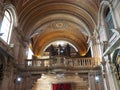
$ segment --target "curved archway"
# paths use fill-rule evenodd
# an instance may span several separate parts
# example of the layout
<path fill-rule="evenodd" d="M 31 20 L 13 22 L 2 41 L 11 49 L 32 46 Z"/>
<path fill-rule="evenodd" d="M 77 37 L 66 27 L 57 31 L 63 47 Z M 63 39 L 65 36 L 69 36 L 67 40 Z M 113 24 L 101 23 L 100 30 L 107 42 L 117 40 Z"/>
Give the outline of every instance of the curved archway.
<path fill-rule="evenodd" d="M 14 6 L 10 4 L 8 4 L 4 6 L 4 15 L 3 20 L 1 26 L 1 30 L 0 30 L 2 34 L 1 38 L 8 44 L 9 44 L 11 36 L 12 30 L 16 25 L 17 27 L 17 19 L 16 15 L 17 17 Z"/>
<path fill-rule="evenodd" d="M 112 7 L 109 1 L 102 1 L 102 3 L 101 3 L 98 15 L 99 15 L 98 20 L 99 21 L 98 24 L 98 28 L 100 36 L 100 38 L 102 42 L 105 41 L 110 40 L 111 36 L 112 38 L 113 33 L 112 29 L 115 29 L 113 28 L 117 25 L 115 25 L 115 21 L 113 19 L 115 18 L 113 16 L 115 15 L 112 13 L 113 11 Z M 104 36 L 103 34 L 104 32 Z"/>
<path fill-rule="evenodd" d="M 81 42 L 79 37 L 73 37 L 77 35 L 73 34 L 69 33 L 71 32 L 65 31 L 55 31 L 53 32 L 48 32 L 45 34 L 43 35 L 45 36 L 40 35 L 38 39 L 39 40 L 35 42 L 38 42 L 34 44 L 36 45 L 33 46 L 34 50 L 34 53 L 37 54 L 40 52 L 42 52 L 46 46 L 50 43 L 54 41 L 60 40 L 64 40 L 69 42 L 73 44 L 75 47 L 76 45 L 76 47 L 81 55 L 85 54 L 87 52 L 87 48 L 86 43 L 85 45 L 82 41 Z M 35 47 L 37 48 L 34 48 Z"/>
<path fill-rule="evenodd" d="M 4 8 L 4 10 L 9 9 L 11 14 L 13 15 L 13 23 L 14 25 L 12 26 L 17 27 L 18 25 L 18 19 L 16 9 L 12 4 L 6 4 Z"/>
<path fill-rule="evenodd" d="M 105 24 L 104 19 L 105 15 L 104 15 L 106 12 L 107 8 L 110 8 L 110 12 L 111 10 L 111 6 L 109 2 L 107 1 L 102 1 L 99 9 L 98 18 L 98 28 L 100 28 L 100 26 Z"/>
<path fill-rule="evenodd" d="M 63 46 L 68 44 L 74 48 L 77 53 L 78 49 L 71 43 L 67 41 L 63 40 L 57 40 L 59 41 L 55 41 L 50 43 L 45 47 L 43 51 L 45 51 L 50 45 L 54 45 L 54 44 L 58 46 L 59 45 Z"/>
<path fill-rule="evenodd" d="M 120 54 L 120 48 L 119 48 L 117 49 L 116 49 L 113 55 L 112 59 L 113 61 L 111 62 L 116 63 L 118 62 L 117 59 L 118 54 Z"/>
<path fill-rule="evenodd" d="M 119 67 L 120 69 L 120 48 L 119 48 L 117 49 L 116 49 L 113 55 L 113 58 L 112 58 L 114 65 L 114 71 L 116 74 L 116 79 L 117 77 L 120 81 L 120 72 L 119 74 L 120 70 Z"/>

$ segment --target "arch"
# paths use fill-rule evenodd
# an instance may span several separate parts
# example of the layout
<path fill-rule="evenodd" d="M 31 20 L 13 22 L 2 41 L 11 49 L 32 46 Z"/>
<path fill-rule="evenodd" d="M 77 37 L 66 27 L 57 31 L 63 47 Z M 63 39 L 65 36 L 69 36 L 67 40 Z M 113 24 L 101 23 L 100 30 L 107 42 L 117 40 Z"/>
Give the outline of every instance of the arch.
<path fill-rule="evenodd" d="M 105 24 L 104 21 L 104 14 L 107 8 L 111 9 L 109 10 L 112 11 L 111 4 L 107 1 L 102 1 L 100 5 L 99 11 L 98 14 L 98 31 L 100 27 L 100 26 Z"/>
<path fill-rule="evenodd" d="M 75 49 L 75 51 L 78 51 L 78 49 L 71 43 L 67 41 L 63 40 L 57 40 L 59 41 L 63 41 L 63 42 L 67 43 Z M 54 41 L 52 42 L 51 42 L 46 46 L 45 47 L 43 50 L 44 51 L 54 42 L 57 42 L 57 41 Z"/>
<path fill-rule="evenodd" d="M 120 70 L 120 48 L 116 49 L 113 55 L 113 58 L 112 58 L 115 68 L 114 67 L 116 74 L 117 78 L 120 80 L 120 72 L 119 74 Z"/>
<path fill-rule="evenodd" d="M 113 25 L 113 29 L 114 29 L 116 25 L 114 19 L 113 21 L 114 17 L 112 7 L 109 1 L 102 1 L 100 5 L 100 7 L 98 15 L 98 25 L 97 26 L 98 30 L 100 30 L 102 29 L 100 28 L 104 29 L 104 33 L 106 34 L 106 38 L 105 36 L 106 40 L 108 40 L 112 37 L 113 33 L 111 29 L 109 29 L 109 31 L 104 28 L 106 28 L 105 15 L 108 9 L 109 9 L 112 19 Z M 98 32 L 99 32 L 100 31 L 98 31 Z"/>
<path fill-rule="evenodd" d="M 34 54 L 36 55 L 41 54 L 44 50 L 46 46 L 47 46 L 52 42 L 60 40 L 66 41 L 70 43 L 74 46 L 75 46 L 75 47 L 78 51 L 81 56 L 84 56 L 87 52 L 88 49 L 85 47 L 81 48 L 80 46 L 79 48 L 78 42 L 72 39 L 73 38 L 69 39 L 68 40 L 68 36 L 66 37 L 58 38 L 56 35 L 55 38 L 51 40 L 49 39 L 48 41 L 41 44 L 39 43 L 40 46 L 33 50 Z"/>
<path fill-rule="evenodd" d="M 13 16 L 13 26 L 17 27 L 18 25 L 18 17 L 16 16 L 18 16 L 16 12 L 16 8 L 11 4 L 7 4 L 6 6 L 5 4 L 4 10 L 9 9 L 10 12 Z"/>
<path fill-rule="evenodd" d="M 72 21 L 68 19 L 66 20 L 61 20 L 60 18 L 60 22 L 57 18 L 57 20 L 49 21 L 48 23 L 47 17 L 46 19 L 47 21 L 43 22 L 41 25 L 41 26 L 40 28 L 38 24 L 37 23 L 38 27 L 37 28 L 33 28 L 35 29 L 32 35 L 31 34 L 31 38 L 35 39 L 34 40 L 33 47 L 33 53 L 34 51 L 36 55 L 37 54 L 40 52 L 38 52 L 40 48 L 40 51 L 44 48 L 42 47 L 49 43 L 46 42 L 54 41 L 55 40 L 59 40 L 57 39 L 61 40 L 64 39 L 62 40 L 66 40 L 70 42 L 76 46 L 79 51 L 79 52 L 83 52 L 84 50 L 86 51 L 88 50 L 86 50 L 88 46 L 86 45 L 86 41 L 87 43 L 89 36 L 90 38 L 90 34 L 88 30 L 88 34 L 87 31 L 85 31 L 88 28 L 85 26 L 80 26 L 79 23 L 72 22 Z M 56 25 L 56 23 L 61 23 L 63 24 L 61 28 L 63 29 L 55 29 L 57 28 L 52 25 Z M 82 34 L 83 29 L 86 33 L 87 35 L 86 36 L 83 32 Z M 77 18 L 78 22 L 80 22 L 82 21 L 79 21 Z M 76 27 L 71 27 L 71 26 L 75 26 Z M 46 27 L 46 29 L 43 28 Z M 76 30 L 76 34 L 75 32 Z M 43 35 L 44 33 L 44 37 Z M 74 41 L 71 41 L 72 40 Z M 84 53 L 85 55 L 85 52 Z"/>
<path fill-rule="evenodd" d="M 112 60 L 113 63 L 117 63 L 117 57 L 120 52 L 120 48 L 119 48 L 117 49 L 116 49 L 113 55 Z"/>
<path fill-rule="evenodd" d="M 9 44 L 12 31 L 15 26 L 17 26 L 17 22 L 16 15 L 13 5 L 9 4 L 7 4 L 6 6 L 5 4 L 4 11 L 4 15 L 1 27 L 1 31 L 0 29 L 1 33 L 3 33 L 3 35 L 1 37 L 5 42 Z"/>

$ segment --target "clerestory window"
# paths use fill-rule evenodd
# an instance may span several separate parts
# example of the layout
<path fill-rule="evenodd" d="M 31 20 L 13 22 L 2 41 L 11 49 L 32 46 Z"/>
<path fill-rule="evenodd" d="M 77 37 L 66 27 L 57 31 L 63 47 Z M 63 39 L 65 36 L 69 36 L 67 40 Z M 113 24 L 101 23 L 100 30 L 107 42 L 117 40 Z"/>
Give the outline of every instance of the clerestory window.
<path fill-rule="evenodd" d="M 106 26 L 108 27 L 106 27 L 108 31 L 109 37 L 110 39 L 114 33 L 113 33 L 112 29 L 114 29 L 113 19 L 109 8 L 108 8 L 106 12 L 105 18 Z"/>
<path fill-rule="evenodd" d="M 8 9 L 6 10 L 5 10 L 3 19 L 0 31 L 1 35 L 0 37 L 7 43 L 9 44 L 10 39 L 12 30 L 13 22 L 13 16 L 10 10 Z"/>

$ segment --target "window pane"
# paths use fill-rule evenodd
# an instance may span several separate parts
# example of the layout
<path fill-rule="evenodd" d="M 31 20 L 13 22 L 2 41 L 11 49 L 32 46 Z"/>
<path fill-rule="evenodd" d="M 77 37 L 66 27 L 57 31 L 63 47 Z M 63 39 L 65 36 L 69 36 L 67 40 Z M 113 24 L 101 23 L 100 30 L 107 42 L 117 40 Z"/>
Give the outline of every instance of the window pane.
<path fill-rule="evenodd" d="M 113 34 L 113 33 L 111 29 L 115 28 L 114 27 L 114 26 L 111 13 L 109 12 L 111 11 L 109 11 L 106 16 L 105 21 L 106 19 L 107 29 L 109 30 L 109 34 L 111 38 Z"/>
<path fill-rule="evenodd" d="M 4 33 L 3 34 L 1 37 L 4 41 L 8 43 L 8 41 L 10 37 L 11 32 L 11 28 L 12 24 L 13 24 L 12 19 L 10 16 L 10 14 L 6 9 L 5 13 L 2 24 L 1 28 L 0 33 Z"/>

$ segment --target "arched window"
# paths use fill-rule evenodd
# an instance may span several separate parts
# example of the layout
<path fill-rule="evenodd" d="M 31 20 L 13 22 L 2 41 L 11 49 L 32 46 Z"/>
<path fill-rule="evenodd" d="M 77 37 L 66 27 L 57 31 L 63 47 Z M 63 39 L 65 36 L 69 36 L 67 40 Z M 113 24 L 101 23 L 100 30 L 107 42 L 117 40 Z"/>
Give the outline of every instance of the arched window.
<path fill-rule="evenodd" d="M 105 15 L 106 29 L 107 27 L 108 33 L 109 38 L 111 38 L 113 34 L 112 29 L 114 29 L 113 19 L 109 8 L 107 8 Z"/>
<path fill-rule="evenodd" d="M 4 15 L 1 27 L 0 33 L 2 34 L 1 37 L 3 40 L 9 44 L 11 34 L 13 23 L 13 16 L 10 10 L 8 9 L 6 9 L 4 13 Z"/>

